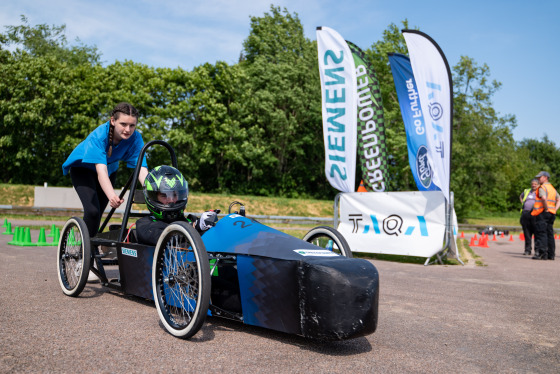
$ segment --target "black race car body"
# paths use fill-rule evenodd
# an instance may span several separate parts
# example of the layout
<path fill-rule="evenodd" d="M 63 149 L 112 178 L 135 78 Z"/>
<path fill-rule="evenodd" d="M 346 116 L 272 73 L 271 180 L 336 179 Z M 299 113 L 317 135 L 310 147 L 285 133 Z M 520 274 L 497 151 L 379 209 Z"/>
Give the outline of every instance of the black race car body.
<path fill-rule="evenodd" d="M 207 314 L 235 319 L 247 324 L 312 338 L 330 340 L 346 339 L 369 334 L 375 331 L 377 325 L 379 277 L 376 267 L 367 260 L 345 257 L 269 227 L 249 218 L 236 214 L 230 214 L 220 220 L 201 237 L 209 257 L 211 273 L 211 302 Z M 153 300 L 152 275 L 151 270 L 155 248 L 133 243 L 123 243 L 118 250 L 121 282 L 125 292 Z M 169 302 L 178 307 L 180 302 L 171 296 Z"/>

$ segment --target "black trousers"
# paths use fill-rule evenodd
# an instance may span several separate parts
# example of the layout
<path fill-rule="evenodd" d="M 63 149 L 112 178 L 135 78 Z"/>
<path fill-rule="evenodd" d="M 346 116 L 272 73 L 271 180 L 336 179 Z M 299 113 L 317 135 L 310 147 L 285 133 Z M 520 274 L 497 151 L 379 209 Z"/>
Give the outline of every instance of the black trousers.
<path fill-rule="evenodd" d="M 78 167 L 71 167 L 70 174 L 73 185 L 82 203 L 84 211 L 84 221 L 88 229 L 90 237 L 94 237 L 98 232 L 102 215 L 108 203 L 108 199 L 99 184 L 97 172 L 86 168 Z M 108 177 L 114 187 L 117 171 Z"/>
<path fill-rule="evenodd" d="M 520 221 L 523 231 L 525 238 L 525 253 L 531 254 L 532 250 L 532 237 L 535 232 L 535 217 L 531 215 L 531 210 L 527 211 L 523 210 L 521 216 Z"/>
<path fill-rule="evenodd" d="M 556 215 L 548 212 L 543 212 L 535 217 L 535 255 L 545 257 L 553 260 L 555 256 L 555 243 L 553 227 Z"/>

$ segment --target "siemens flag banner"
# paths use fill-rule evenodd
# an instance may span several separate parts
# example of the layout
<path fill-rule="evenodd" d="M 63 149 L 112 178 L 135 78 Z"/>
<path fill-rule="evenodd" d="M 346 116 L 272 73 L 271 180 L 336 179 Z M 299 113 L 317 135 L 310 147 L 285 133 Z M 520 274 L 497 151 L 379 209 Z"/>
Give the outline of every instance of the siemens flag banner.
<path fill-rule="evenodd" d="M 425 124 L 418 93 L 409 58 L 405 55 L 394 53 L 389 53 L 388 56 L 396 89 L 406 133 L 408 153 L 410 167 L 418 189 L 421 191 L 436 190 L 441 190 L 433 182 L 432 173 L 432 168 L 427 144 Z"/>
<path fill-rule="evenodd" d="M 428 152 L 433 168 L 433 181 L 441 190 L 449 202 L 449 193 L 451 150 L 452 109 L 452 85 L 450 69 L 446 59 L 439 46 L 428 35 L 416 30 L 402 30 L 407 45 L 414 77 L 416 81 L 421 107 L 424 114 Z"/>
<path fill-rule="evenodd" d="M 327 179 L 332 186 L 342 192 L 353 192 L 355 188 L 355 182 L 357 138 L 356 117 L 357 110 L 356 85 L 356 74 L 352 54 L 345 40 L 335 31 L 327 27 L 317 27 L 318 60 L 321 84 L 323 129 L 325 152 L 325 170 Z"/>

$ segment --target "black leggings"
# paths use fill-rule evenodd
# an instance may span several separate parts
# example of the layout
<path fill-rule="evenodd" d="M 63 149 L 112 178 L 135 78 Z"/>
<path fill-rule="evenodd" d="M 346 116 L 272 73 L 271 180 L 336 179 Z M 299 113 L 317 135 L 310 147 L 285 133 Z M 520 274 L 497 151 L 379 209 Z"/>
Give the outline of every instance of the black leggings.
<path fill-rule="evenodd" d="M 90 237 L 95 236 L 99 229 L 102 215 L 108 203 L 108 199 L 99 184 L 97 172 L 90 169 L 79 167 L 71 167 L 70 172 L 72 183 L 82 203 L 84 211 L 84 221 L 88 229 Z M 109 178 L 114 187 L 117 172 L 114 172 Z"/>

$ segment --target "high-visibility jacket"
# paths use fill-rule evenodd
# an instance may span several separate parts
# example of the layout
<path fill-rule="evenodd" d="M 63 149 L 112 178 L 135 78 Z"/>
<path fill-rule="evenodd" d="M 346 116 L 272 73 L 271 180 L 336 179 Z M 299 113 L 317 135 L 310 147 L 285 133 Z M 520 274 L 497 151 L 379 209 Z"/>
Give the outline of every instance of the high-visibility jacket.
<path fill-rule="evenodd" d="M 524 212 L 523 211 L 523 206 L 528 196 L 532 189 L 528 188 L 530 189 L 525 189 L 524 192 L 522 202 L 522 208 L 520 209 L 520 213 Z"/>
<path fill-rule="evenodd" d="M 531 215 L 536 216 L 545 210 L 544 209 L 543 204 L 541 198 L 543 198 L 539 195 L 540 187 L 545 189 L 547 193 L 546 203 L 549 212 L 556 215 L 556 208 L 555 210 L 556 202 L 556 198 L 557 192 L 553 186 L 549 183 L 545 183 L 538 188 L 536 194 L 536 198 Z"/>

